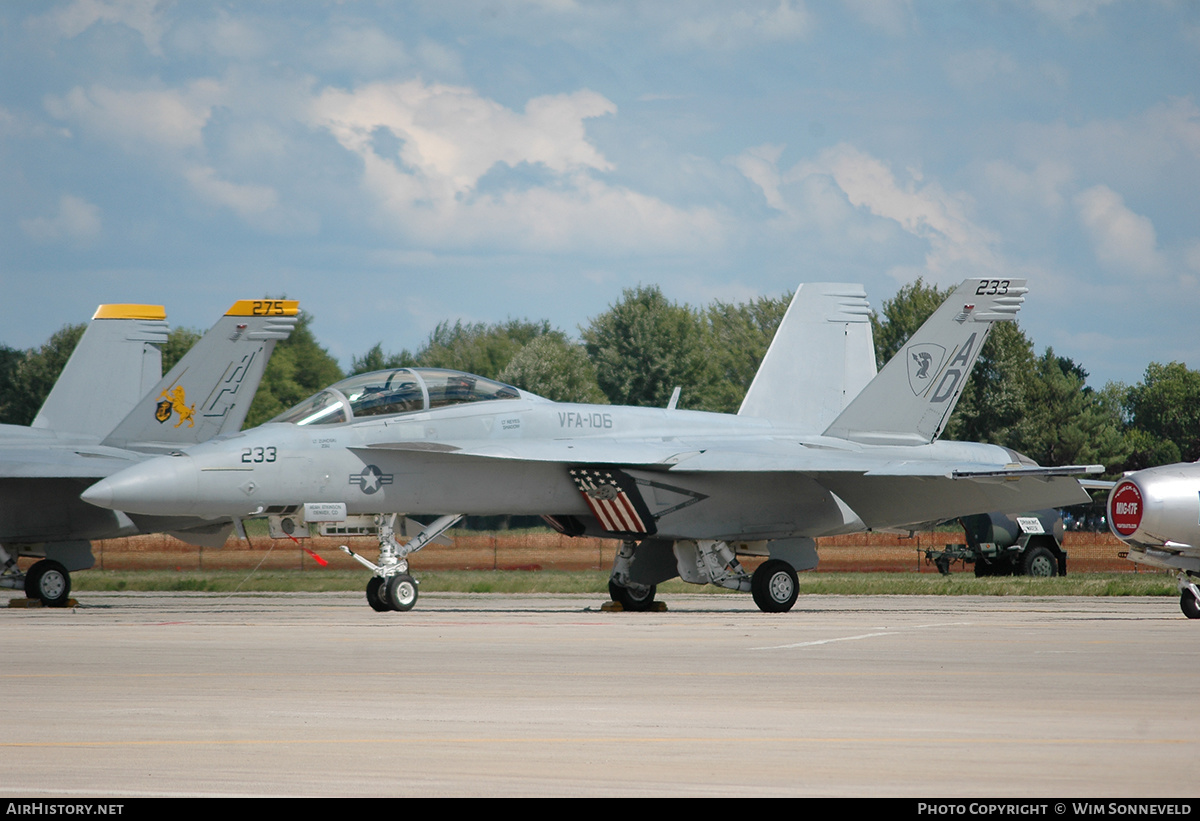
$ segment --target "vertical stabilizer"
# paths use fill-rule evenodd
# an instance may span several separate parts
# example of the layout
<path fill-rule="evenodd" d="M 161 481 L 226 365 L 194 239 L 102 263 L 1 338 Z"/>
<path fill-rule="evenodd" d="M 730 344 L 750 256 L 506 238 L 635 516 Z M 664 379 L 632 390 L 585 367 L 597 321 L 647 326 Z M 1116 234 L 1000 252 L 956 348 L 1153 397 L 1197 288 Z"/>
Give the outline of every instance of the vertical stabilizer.
<path fill-rule="evenodd" d="M 1014 320 L 1027 292 L 1024 279 L 971 279 L 963 282 L 826 430 L 826 435 L 867 443 L 884 444 L 926 444 L 935 440 L 944 428 L 967 382 L 967 378 L 994 321 Z"/>
<path fill-rule="evenodd" d="M 47 398 L 32 423 L 32 427 L 101 438 L 114 428 L 161 377 L 161 345 L 167 341 L 168 327 L 163 305 L 107 304 L 98 308 Z"/>
<path fill-rule="evenodd" d="M 219 435 L 236 432 L 241 428 L 276 341 L 287 338 L 298 319 L 298 302 L 291 300 L 239 300 L 137 405 L 104 441 L 108 445 L 149 449 L 178 447 L 198 443 Z"/>
<path fill-rule="evenodd" d="M 775 422 L 815 432 L 823 431 L 877 373 L 870 321 L 870 310 L 863 286 L 856 284 L 832 283 L 807 283 L 799 286 L 739 410 L 739 415 L 769 419 Z"/>

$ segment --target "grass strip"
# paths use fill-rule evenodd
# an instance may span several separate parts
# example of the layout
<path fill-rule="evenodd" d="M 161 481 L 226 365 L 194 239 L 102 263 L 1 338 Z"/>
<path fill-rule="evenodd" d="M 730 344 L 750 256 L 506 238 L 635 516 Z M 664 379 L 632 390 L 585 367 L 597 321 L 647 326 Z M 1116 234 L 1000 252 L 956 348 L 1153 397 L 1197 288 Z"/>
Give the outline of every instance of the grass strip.
<path fill-rule="evenodd" d="M 1004 577 L 977 578 L 965 573 L 943 576 L 931 573 L 800 573 L 800 594 L 871 595 L 1098 596 L 1178 596 L 1174 577 L 1166 573 L 1091 573 L 1052 578 Z M 73 591 L 212 592 L 362 592 L 369 577 L 366 571 L 325 570 L 313 571 L 260 570 L 255 572 L 226 570 L 198 571 L 110 571 L 92 570 L 72 574 Z M 607 594 L 608 571 L 490 571 L 484 570 L 416 571 L 422 592 L 537 594 Z M 708 585 L 691 585 L 676 579 L 657 586 L 660 594 L 682 593 L 724 595 L 734 592 Z"/>

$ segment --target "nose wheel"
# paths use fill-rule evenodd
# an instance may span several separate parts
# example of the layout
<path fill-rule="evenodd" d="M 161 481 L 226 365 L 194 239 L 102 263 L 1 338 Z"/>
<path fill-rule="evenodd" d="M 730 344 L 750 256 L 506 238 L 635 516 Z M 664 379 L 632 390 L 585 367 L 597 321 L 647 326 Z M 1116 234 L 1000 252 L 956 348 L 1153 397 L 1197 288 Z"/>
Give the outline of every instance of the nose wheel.
<path fill-rule="evenodd" d="M 343 545 L 339 548 L 374 573 L 366 587 L 366 599 L 371 608 L 377 612 L 407 612 L 415 606 L 419 595 L 418 582 L 408 571 L 407 556 L 431 542 L 463 518 L 461 514 L 444 516 L 429 525 L 405 544 L 401 545 L 395 538 L 396 514 L 375 516 L 380 550 L 379 563 L 375 564 Z"/>
<path fill-rule="evenodd" d="M 413 609 L 419 596 L 418 583 L 414 577 L 405 572 L 388 578 L 374 576 L 367 582 L 366 597 L 369 604 L 375 612 L 386 612 L 390 611 L 403 612 Z"/>
<path fill-rule="evenodd" d="M 392 610 L 400 612 L 405 612 L 413 608 L 418 598 L 418 589 L 416 579 L 409 574 L 405 573 L 390 577 L 384 587 L 385 593 L 385 599 L 389 604 Z"/>

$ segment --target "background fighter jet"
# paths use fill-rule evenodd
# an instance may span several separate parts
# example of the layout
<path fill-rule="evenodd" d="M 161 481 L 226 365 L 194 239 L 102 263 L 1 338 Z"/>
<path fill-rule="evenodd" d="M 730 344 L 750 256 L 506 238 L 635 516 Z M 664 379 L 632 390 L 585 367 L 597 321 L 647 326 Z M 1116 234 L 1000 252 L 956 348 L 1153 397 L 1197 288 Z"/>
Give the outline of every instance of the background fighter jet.
<path fill-rule="evenodd" d="M 1200 575 L 1200 463 L 1179 463 L 1133 472 L 1127 475 L 1112 488 L 1108 501 L 1108 520 L 1112 531 L 1130 547 L 1128 558 L 1132 561 L 1177 572 L 1181 610 L 1190 619 L 1200 619 L 1200 590 L 1195 581 Z"/>
<path fill-rule="evenodd" d="M 1013 512 L 1089 501 L 1072 473 L 1103 471 L 1101 466 L 1041 468 L 1008 448 L 938 440 L 993 322 L 1014 318 L 1027 290 L 1022 279 L 965 281 L 881 372 L 869 378 L 858 336 L 870 337 L 864 295 L 842 285 L 798 292 L 738 415 L 653 408 L 559 404 L 481 377 L 437 369 L 398 369 L 350 377 L 258 428 L 126 469 L 89 488 L 83 499 L 102 506 L 147 514 L 224 518 L 303 512 L 302 521 L 335 520 L 356 514 L 379 514 L 380 563 L 355 556 L 373 572 L 366 598 L 376 610 L 408 610 L 418 595 L 406 558 L 466 515 L 540 514 L 564 533 L 598 535 L 622 540 L 610 581 L 610 595 L 629 610 L 651 607 L 657 584 L 672 577 L 749 591 L 763 611 L 787 611 L 797 599 L 797 571 L 817 566 L 814 537 L 874 529 L 901 529 L 978 512 Z M 402 547 L 393 536 L 395 513 L 446 512 Z M 769 557 L 752 575 L 743 569 L 738 556 Z"/>
<path fill-rule="evenodd" d="M 297 319 L 297 302 L 281 300 L 239 300 L 166 376 L 161 378 L 161 345 L 168 335 L 162 306 L 115 305 L 100 306 L 31 427 L 0 425 L 0 586 L 25 590 L 27 595 L 53 606 L 66 604 L 70 590 L 69 572 L 93 566 L 90 540 L 166 530 L 191 544 L 222 546 L 233 525 L 229 522 L 130 517 L 120 512 L 104 511 L 80 501 L 78 494 L 94 481 L 156 453 L 168 452 L 241 429 L 275 342 L 288 336 Z M 25 575 L 17 568 L 17 556 L 40 557 Z"/>

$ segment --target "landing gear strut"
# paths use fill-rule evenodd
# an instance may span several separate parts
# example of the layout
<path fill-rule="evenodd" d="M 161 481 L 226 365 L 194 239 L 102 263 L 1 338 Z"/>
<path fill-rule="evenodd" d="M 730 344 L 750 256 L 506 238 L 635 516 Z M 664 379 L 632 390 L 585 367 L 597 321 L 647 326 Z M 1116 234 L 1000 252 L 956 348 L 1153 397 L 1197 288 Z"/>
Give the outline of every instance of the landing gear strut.
<path fill-rule="evenodd" d="M 415 606 L 419 593 L 417 580 L 408 573 L 407 556 L 427 545 L 463 518 L 463 514 L 443 516 L 427 526 L 415 537 L 402 546 L 395 538 L 396 513 L 375 516 L 380 551 L 378 564 L 373 563 L 344 546 L 339 548 L 374 573 L 366 587 L 366 597 L 369 605 L 377 612 L 397 611 L 406 612 Z"/>

